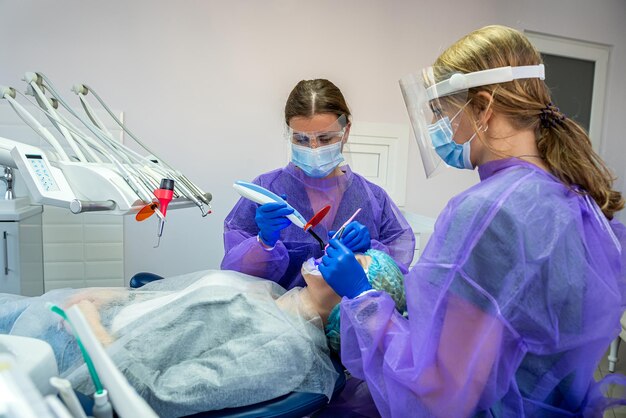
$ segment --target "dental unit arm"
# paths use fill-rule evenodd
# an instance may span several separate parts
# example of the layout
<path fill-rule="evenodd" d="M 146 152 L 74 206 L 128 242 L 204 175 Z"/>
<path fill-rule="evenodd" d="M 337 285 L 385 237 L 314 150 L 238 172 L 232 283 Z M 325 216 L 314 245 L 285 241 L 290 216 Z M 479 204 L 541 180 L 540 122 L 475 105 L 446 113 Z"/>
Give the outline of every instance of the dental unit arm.
<path fill-rule="evenodd" d="M 61 97 L 45 75 L 38 73 L 26 73 L 23 80 L 28 84 L 27 93 L 36 97 L 36 103 L 13 88 L 0 86 L 0 98 L 6 100 L 22 120 L 50 145 L 50 149 L 44 149 L 7 138 L 0 137 L 0 164 L 20 171 L 33 202 L 70 209 L 74 213 L 101 211 L 118 215 L 133 214 L 159 197 L 154 194 L 163 179 L 171 179 L 175 185 L 169 210 L 194 206 L 200 207 L 202 217 L 210 213 L 211 194 L 204 192 L 186 177 L 159 158 L 132 134 L 113 113 L 93 90 L 82 84 L 73 87 L 87 116 L 80 115 Z M 115 140 L 85 99 L 90 91 L 124 132 L 144 149 L 150 156 L 143 156 Z M 18 94 L 44 113 L 61 134 L 58 139 L 15 99 Z M 73 121 L 59 112 L 59 108 L 64 109 L 73 117 Z"/>

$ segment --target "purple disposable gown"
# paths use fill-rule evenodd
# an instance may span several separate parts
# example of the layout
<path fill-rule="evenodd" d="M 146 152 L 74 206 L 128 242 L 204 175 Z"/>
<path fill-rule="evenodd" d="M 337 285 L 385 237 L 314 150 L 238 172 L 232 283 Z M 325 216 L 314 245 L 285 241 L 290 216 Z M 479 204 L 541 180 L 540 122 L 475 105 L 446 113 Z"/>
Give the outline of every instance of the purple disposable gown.
<path fill-rule="evenodd" d="M 353 375 L 366 380 L 381 415 L 385 417 L 432 416 L 451 417 L 476 416 L 521 417 L 602 416 L 600 411 L 607 403 L 593 379 L 594 370 L 612 340 L 620 331 L 619 319 L 624 309 L 625 259 L 620 247 L 626 247 L 626 230 L 618 221 L 609 223 L 592 200 L 569 189 L 551 175 L 533 165 L 517 159 L 507 159 L 487 163 L 479 168 L 481 182 L 451 200 L 437 221 L 434 233 L 422 256 L 405 280 L 409 319 L 404 318 L 395 310 L 393 300 L 384 292 L 370 292 L 357 299 L 341 301 L 341 361 Z"/>
<path fill-rule="evenodd" d="M 313 230 L 327 242 L 328 230 L 337 230 L 358 208 L 362 209 L 355 219 L 370 230 L 372 248 L 388 252 L 406 273 L 414 255 L 415 241 L 413 232 L 398 208 L 384 190 L 355 173 L 347 166 L 342 167 L 344 175 L 323 179 L 310 178 L 291 163 L 285 167 L 263 174 L 252 181 L 280 195 L 286 194 L 288 202 L 308 220 L 325 205 L 331 205 L 331 211 Z M 308 233 L 293 225 L 282 230 L 280 239 L 271 251 L 266 250 L 257 240 L 259 229 L 255 221 L 257 204 L 247 199 L 241 198 L 226 218 L 224 224 L 224 239 L 225 255 L 221 265 L 222 269 L 234 270 L 275 281 L 286 289 L 305 285 L 300 270 L 303 262 L 311 257 L 321 257 L 323 253 L 318 242 Z"/>

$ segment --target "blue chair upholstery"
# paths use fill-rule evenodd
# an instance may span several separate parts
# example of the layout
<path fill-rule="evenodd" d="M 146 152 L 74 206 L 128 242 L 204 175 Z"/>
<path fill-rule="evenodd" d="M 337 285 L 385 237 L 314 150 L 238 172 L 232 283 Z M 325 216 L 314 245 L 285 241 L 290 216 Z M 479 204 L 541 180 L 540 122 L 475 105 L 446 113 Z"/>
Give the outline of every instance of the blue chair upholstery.
<path fill-rule="evenodd" d="M 141 272 L 134 275 L 130 280 L 129 284 L 131 288 L 139 288 L 146 284 L 151 282 L 157 280 L 163 279 L 163 277 L 153 273 L 145 272 Z"/>
<path fill-rule="evenodd" d="M 329 402 L 325 395 L 319 394 L 299 392 L 292 392 L 277 398 L 252 405 L 204 412 L 188 416 L 187 418 L 266 418 L 272 417 L 293 418 L 300 418 L 319 410 Z M 346 378 L 343 366 L 337 358 L 331 357 L 332 363 L 339 375 L 335 383 L 335 387 L 333 391 L 333 397 L 339 394 L 344 388 L 346 384 Z M 164 278 L 152 273 L 144 272 L 140 272 L 131 278 L 130 283 L 130 288 L 138 288 L 152 281 Z"/>
<path fill-rule="evenodd" d="M 300 392 L 292 392 L 271 400 L 262 402 L 252 405 L 205 412 L 188 416 L 185 418 L 272 418 L 276 417 L 291 418 L 300 418 L 309 415 L 325 406 L 329 402 L 325 395 Z M 344 388 L 346 384 L 346 379 L 343 367 L 339 360 L 331 358 L 334 366 L 339 375 L 335 383 L 335 387 L 333 391 L 333 397 L 339 394 Z"/>

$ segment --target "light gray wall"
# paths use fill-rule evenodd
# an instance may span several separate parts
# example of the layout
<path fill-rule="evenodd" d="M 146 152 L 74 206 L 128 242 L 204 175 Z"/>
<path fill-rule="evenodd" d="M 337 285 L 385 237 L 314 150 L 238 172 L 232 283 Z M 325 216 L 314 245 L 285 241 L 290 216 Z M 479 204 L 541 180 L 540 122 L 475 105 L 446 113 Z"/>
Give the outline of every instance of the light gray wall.
<path fill-rule="evenodd" d="M 159 153 L 214 196 L 214 213 L 203 220 L 195 208 L 171 212 L 160 248 L 153 250 L 155 226 L 126 219 L 126 275 L 145 269 L 167 275 L 219 266 L 222 255 L 222 221 L 238 197 L 230 186 L 235 179 L 248 179 L 285 163 L 282 111 L 287 94 L 299 79 L 327 77 L 342 89 L 357 120 L 365 122 L 409 123 L 397 82 L 404 75 L 428 65 L 448 45 L 471 30 L 494 23 L 612 45 L 605 123 L 603 155 L 620 177 L 619 187 L 624 190 L 626 144 L 621 136 L 626 130 L 626 85 L 622 79 L 626 69 L 626 4 L 622 0 L 478 1 L 442 0 L 435 2 L 415 1 L 331 0 L 202 1 L 112 0 L 99 2 L 79 0 L 35 1 L 0 0 L 0 83 L 23 87 L 20 77 L 24 71 L 44 71 L 59 88 L 69 89 L 73 83 L 84 82 L 95 87 L 112 108 L 124 110 L 129 127 Z M 407 194 L 407 209 L 435 217 L 450 197 L 477 181 L 476 173 L 452 171 L 425 181 L 416 145 L 411 140 Z"/>

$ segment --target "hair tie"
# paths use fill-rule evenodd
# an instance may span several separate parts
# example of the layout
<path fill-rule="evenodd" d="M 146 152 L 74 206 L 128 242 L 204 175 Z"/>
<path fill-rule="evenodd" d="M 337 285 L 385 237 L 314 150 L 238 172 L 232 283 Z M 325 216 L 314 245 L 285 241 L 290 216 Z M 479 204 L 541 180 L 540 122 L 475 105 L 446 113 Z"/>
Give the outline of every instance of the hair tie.
<path fill-rule="evenodd" d="M 564 121 L 567 117 L 562 113 L 561 113 L 558 107 L 551 102 L 549 102 L 545 108 L 541 109 L 539 116 L 541 122 L 541 126 L 547 129 L 552 127 L 556 127 L 557 125 L 564 126 Z"/>

